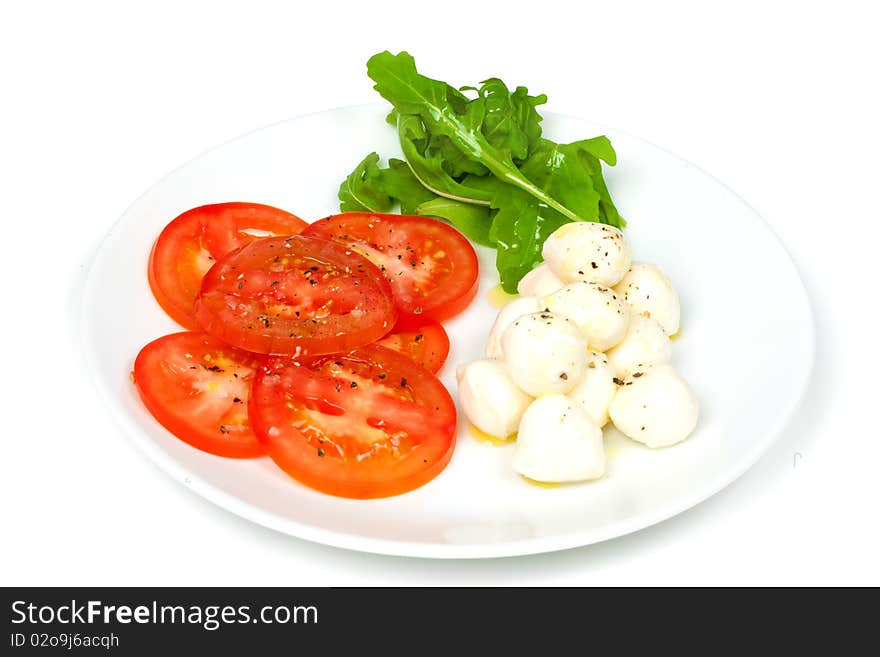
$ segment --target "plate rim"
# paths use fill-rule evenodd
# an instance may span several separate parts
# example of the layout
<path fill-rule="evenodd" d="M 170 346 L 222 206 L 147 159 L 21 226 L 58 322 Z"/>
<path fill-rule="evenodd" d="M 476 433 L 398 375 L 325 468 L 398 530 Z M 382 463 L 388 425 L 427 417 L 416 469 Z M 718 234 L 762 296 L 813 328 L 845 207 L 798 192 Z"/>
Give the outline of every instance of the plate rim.
<path fill-rule="evenodd" d="M 735 466 L 705 488 L 679 497 L 673 502 L 626 520 L 612 523 L 604 528 L 593 528 L 549 536 L 537 536 L 506 541 L 479 543 L 447 543 L 408 541 L 372 537 L 319 527 L 279 516 L 222 490 L 191 472 L 152 441 L 114 401 L 114 396 L 99 376 L 87 341 L 89 320 L 88 300 L 96 283 L 94 272 L 108 242 L 131 211 L 155 188 L 195 161 L 230 144 L 275 127 L 317 115 L 340 111 L 354 111 L 385 106 L 384 102 L 373 102 L 323 109 L 292 116 L 240 134 L 202 151 L 157 179 L 132 201 L 106 232 L 93 252 L 79 287 L 78 311 L 74 321 L 75 343 L 83 357 L 85 368 L 93 388 L 114 422 L 150 461 L 165 474 L 208 501 L 225 511 L 285 535 L 319 544 L 366 553 L 392 556 L 437 559 L 468 559 L 501 558 L 547 553 L 589 546 L 648 528 L 697 506 L 732 484 L 753 466 L 775 443 L 802 405 L 814 371 L 816 355 L 816 319 L 809 293 L 796 263 L 782 239 L 758 211 L 732 188 L 699 166 L 668 149 L 627 131 L 570 114 L 545 111 L 546 116 L 567 120 L 584 121 L 646 145 L 692 168 L 722 188 L 758 219 L 780 250 L 798 285 L 798 292 L 807 318 L 805 335 L 808 352 L 804 375 L 793 395 L 763 439 L 737 461 Z"/>

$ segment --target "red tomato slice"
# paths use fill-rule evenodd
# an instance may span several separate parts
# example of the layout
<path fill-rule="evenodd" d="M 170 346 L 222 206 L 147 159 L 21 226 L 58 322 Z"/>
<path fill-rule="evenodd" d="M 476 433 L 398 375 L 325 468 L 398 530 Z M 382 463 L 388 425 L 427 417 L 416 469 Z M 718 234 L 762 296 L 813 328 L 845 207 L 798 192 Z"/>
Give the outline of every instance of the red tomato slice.
<path fill-rule="evenodd" d="M 432 323 L 414 328 L 397 328 L 390 334 L 379 340 L 377 344 L 393 350 L 406 356 L 432 373 L 437 373 L 443 366 L 449 353 L 450 345 L 449 339 L 441 324 Z"/>
<path fill-rule="evenodd" d="M 180 439 L 201 450 L 221 456 L 240 458 L 257 456 L 264 453 L 250 426 L 247 410 L 252 378 L 260 362 L 257 356 L 231 347 L 204 333 L 182 332 L 161 337 L 145 346 L 135 360 L 133 375 L 136 386 L 145 406 L 160 423 Z"/>
<path fill-rule="evenodd" d="M 324 356 L 301 364 L 286 358 L 269 359 L 255 377 L 250 409 L 254 431 L 270 456 L 286 473 L 306 485 L 332 495 L 354 498 L 386 497 L 403 493 L 423 485 L 442 471 L 451 457 L 455 440 L 456 412 L 452 398 L 437 378 L 402 355 L 380 346 L 371 345 L 344 355 Z"/>
<path fill-rule="evenodd" d="M 311 224 L 303 234 L 334 240 L 361 254 L 377 265 L 390 281 L 403 326 L 423 323 L 427 320 L 440 321 L 453 316 L 465 308 L 475 296 L 478 285 L 478 262 L 475 252 L 468 240 L 450 225 L 434 219 L 418 216 L 360 213 L 352 212 L 329 217 Z"/>
<path fill-rule="evenodd" d="M 259 353 L 292 355 L 296 357 L 348 351 L 381 338 L 394 326 L 397 316 L 388 283 L 374 265 L 358 254 L 335 242 L 304 236 L 263 238 L 233 252 L 219 262 L 206 274 L 195 307 L 196 318 L 206 331 L 237 347 Z"/>
<path fill-rule="evenodd" d="M 151 252 L 148 268 L 149 283 L 155 297 L 164 310 L 176 321 L 186 328 L 198 330 L 199 326 L 194 316 L 193 306 L 204 275 L 215 262 L 230 252 L 262 236 L 298 234 L 307 224 L 296 216 L 274 207 L 259 204 L 234 202 L 200 206 L 185 212 L 170 222 L 160 234 Z"/>

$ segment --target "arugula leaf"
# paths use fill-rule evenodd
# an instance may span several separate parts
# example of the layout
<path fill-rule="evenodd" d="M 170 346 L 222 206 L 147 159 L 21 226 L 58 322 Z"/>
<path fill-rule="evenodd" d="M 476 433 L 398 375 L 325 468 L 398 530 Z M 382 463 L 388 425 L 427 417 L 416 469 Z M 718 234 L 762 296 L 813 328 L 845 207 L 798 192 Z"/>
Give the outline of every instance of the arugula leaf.
<path fill-rule="evenodd" d="M 415 214 L 419 205 L 438 196 L 425 188 L 413 174 L 406 162 L 403 160 L 391 158 L 387 169 L 382 169 L 380 175 L 382 188 L 387 195 L 400 204 L 400 211 L 404 214 Z"/>
<path fill-rule="evenodd" d="M 357 166 L 354 170 L 341 184 L 338 193 L 338 197 L 340 201 L 340 210 L 344 212 L 349 211 L 386 212 L 392 208 L 393 200 L 384 192 L 381 180 L 381 171 L 378 165 L 379 157 L 377 153 L 373 152 L 366 156 Z"/>
<path fill-rule="evenodd" d="M 374 152 L 365 157 L 342 183 L 339 190 L 340 210 L 344 212 L 353 211 L 381 213 L 390 211 L 397 201 L 403 214 L 413 214 L 419 205 L 437 196 L 424 187 L 413 174 L 405 161 L 391 158 L 386 168 L 379 167 L 379 156 Z"/>
<path fill-rule="evenodd" d="M 376 83 L 374 87 L 384 98 L 393 104 L 401 115 L 418 115 L 430 131 L 446 135 L 460 150 L 473 159 L 481 162 L 499 179 L 522 189 L 572 221 L 592 220 L 597 217 L 580 217 L 572 210 L 546 193 L 531 181 L 515 166 L 509 149 L 493 147 L 480 130 L 485 114 L 485 99 L 481 97 L 473 100 L 466 105 L 465 114 L 457 114 L 449 103 L 444 103 L 448 84 L 418 74 L 412 56 L 405 52 L 394 55 L 387 51 L 372 56 L 368 62 L 368 74 Z M 398 125 L 404 117 L 399 116 Z"/>
<path fill-rule="evenodd" d="M 514 160 L 525 160 L 530 149 L 541 136 L 540 116 L 535 109 L 537 105 L 545 103 L 547 97 L 543 95 L 534 97 L 528 95 L 528 90 L 524 87 L 518 87 L 512 94 L 499 78 L 491 78 L 482 82 L 478 93 L 486 104 L 486 114 L 482 127 L 482 131 L 489 143 L 498 148 L 507 148 Z"/>
<path fill-rule="evenodd" d="M 420 215 L 431 216 L 445 219 L 471 240 L 479 244 L 491 247 L 496 245 L 489 237 L 490 221 L 490 209 L 485 206 L 476 205 L 441 197 L 434 197 L 433 199 L 423 203 L 416 208 L 415 213 Z"/>
<path fill-rule="evenodd" d="M 421 184 L 436 194 L 449 198 L 488 206 L 492 194 L 458 181 L 443 168 L 443 159 L 441 155 L 429 155 L 427 149 L 427 133 L 423 124 L 419 117 L 414 115 L 398 115 L 398 132 L 403 153 L 412 172 Z"/>
<path fill-rule="evenodd" d="M 617 154 L 604 135 L 561 145 L 543 137 L 538 106 L 546 102 L 546 95 L 531 96 L 523 86 L 510 90 L 498 77 L 485 80 L 477 87 L 456 87 L 418 74 L 413 58 L 405 52 L 394 55 L 386 51 L 370 57 L 367 68 L 376 90 L 394 106 L 386 120 L 396 128 L 405 160 L 391 160 L 383 169 L 375 152 L 367 156 L 341 185 L 339 194 L 341 210 L 387 211 L 398 202 L 402 212 L 435 216 L 449 221 L 473 241 L 497 248 L 496 264 L 505 290 L 514 293 L 519 279 L 541 261 L 541 250 L 547 235 L 569 221 L 597 221 L 623 228 L 626 223 L 615 207 L 603 176 L 603 163 L 614 167 Z"/>

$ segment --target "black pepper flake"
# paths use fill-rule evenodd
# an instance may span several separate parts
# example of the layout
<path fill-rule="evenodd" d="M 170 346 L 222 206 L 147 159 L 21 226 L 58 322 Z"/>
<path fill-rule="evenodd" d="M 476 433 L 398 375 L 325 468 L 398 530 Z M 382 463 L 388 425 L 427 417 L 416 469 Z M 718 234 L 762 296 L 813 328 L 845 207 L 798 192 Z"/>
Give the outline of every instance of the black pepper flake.
<path fill-rule="evenodd" d="M 241 398 L 240 398 L 236 396 L 236 397 L 233 398 L 233 403 L 240 403 L 242 402 Z"/>
<path fill-rule="evenodd" d="M 325 452 L 323 448 L 319 447 L 317 450 L 317 454 L 319 457 L 323 457 L 325 454 Z"/>
<path fill-rule="evenodd" d="M 387 374 L 383 373 L 381 374 L 379 374 L 378 377 L 381 380 L 385 380 L 383 379 L 387 378 Z"/>
<path fill-rule="evenodd" d="M 410 260 L 410 265 L 411 267 L 415 267 L 417 263 L 415 260 Z"/>
<path fill-rule="evenodd" d="M 358 386 L 357 382 L 353 381 L 351 381 L 350 384 L 350 388 L 353 389 L 357 388 Z"/>
<path fill-rule="evenodd" d="M 597 269 L 598 267 L 597 263 L 593 261 L 591 261 L 591 266 L 593 269 Z"/>
<path fill-rule="evenodd" d="M 277 281 L 272 281 L 270 284 L 271 287 L 275 287 L 275 286 L 279 285 L 280 282 L 276 280 Z"/>
<path fill-rule="evenodd" d="M 220 425 L 220 432 L 225 434 L 226 433 L 229 431 L 225 425 Z"/>
<path fill-rule="evenodd" d="M 624 384 L 624 381 L 621 379 L 617 377 L 614 377 L 613 379 L 613 383 L 619 386 Z"/>
<path fill-rule="evenodd" d="M 563 380 L 567 380 L 568 378 L 568 376 L 566 372 L 562 372 L 561 374 L 560 372 L 559 378 Z"/>
<path fill-rule="evenodd" d="M 416 343 L 417 342 L 420 342 L 423 338 L 423 334 L 417 334 L 414 339 Z"/>
<path fill-rule="evenodd" d="M 407 385 L 407 379 L 405 378 L 401 378 L 401 382 L 400 383 L 401 387 L 406 387 Z"/>
<path fill-rule="evenodd" d="M 244 281 L 239 281 L 237 287 L 240 291 L 242 289 L 244 285 Z"/>
<path fill-rule="evenodd" d="M 309 279 L 309 281 L 310 285 L 314 286 L 317 285 L 317 281 L 313 279 Z"/>
<path fill-rule="evenodd" d="M 643 376 L 644 372 L 637 372 L 632 375 L 633 378 L 638 378 L 642 376 Z"/>
<path fill-rule="evenodd" d="M 580 275 L 584 275 L 584 271 L 582 270 L 578 270 L 578 274 Z"/>
<path fill-rule="evenodd" d="M 413 310 L 413 314 L 419 315 L 422 314 L 423 310 L 421 307 L 417 307 Z"/>

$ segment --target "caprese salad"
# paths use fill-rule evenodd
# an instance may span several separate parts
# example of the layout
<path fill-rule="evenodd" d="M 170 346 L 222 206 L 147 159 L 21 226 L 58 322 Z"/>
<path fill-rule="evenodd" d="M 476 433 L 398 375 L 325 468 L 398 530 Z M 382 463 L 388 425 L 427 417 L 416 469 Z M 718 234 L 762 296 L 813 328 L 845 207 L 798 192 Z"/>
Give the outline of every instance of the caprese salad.
<path fill-rule="evenodd" d="M 501 310 L 487 337 L 486 358 L 457 368 L 458 398 L 468 420 L 483 433 L 503 439 L 516 435 L 512 466 L 517 473 L 541 483 L 601 478 L 605 469 L 602 427 L 610 421 L 629 438 L 654 448 L 684 440 L 695 427 L 699 409 L 692 391 L 670 364 L 670 339 L 679 329 L 680 301 L 668 277 L 657 266 L 632 262 L 624 226 L 603 176 L 603 167 L 616 165 L 617 155 L 605 135 L 562 144 L 544 137 L 537 107 L 547 100 L 520 86 L 512 90 L 496 77 L 462 88 L 420 75 L 410 54 L 382 52 L 369 59 L 367 70 L 378 92 L 394 106 L 387 120 L 397 133 L 404 160 L 367 154 L 339 186 L 340 214 L 309 223 L 284 210 L 251 202 L 204 205 L 184 212 L 163 228 L 149 255 L 148 282 L 159 305 L 186 330 L 156 339 L 138 353 L 131 376 L 146 407 L 169 431 L 192 446 L 223 457 L 245 458 L 267 455 L 292 478 L 324 493 L 353 498 L 384 497 L 410 491 L 435 477 L 449 462 L 456 439 L 456 406 L 437 376 L 451 348 L 441 322 L 463 311 L 477 294 L 478 262 L 471 242 L 495 249 L 498 277 L 505 292 L 519 294 Z"/>

